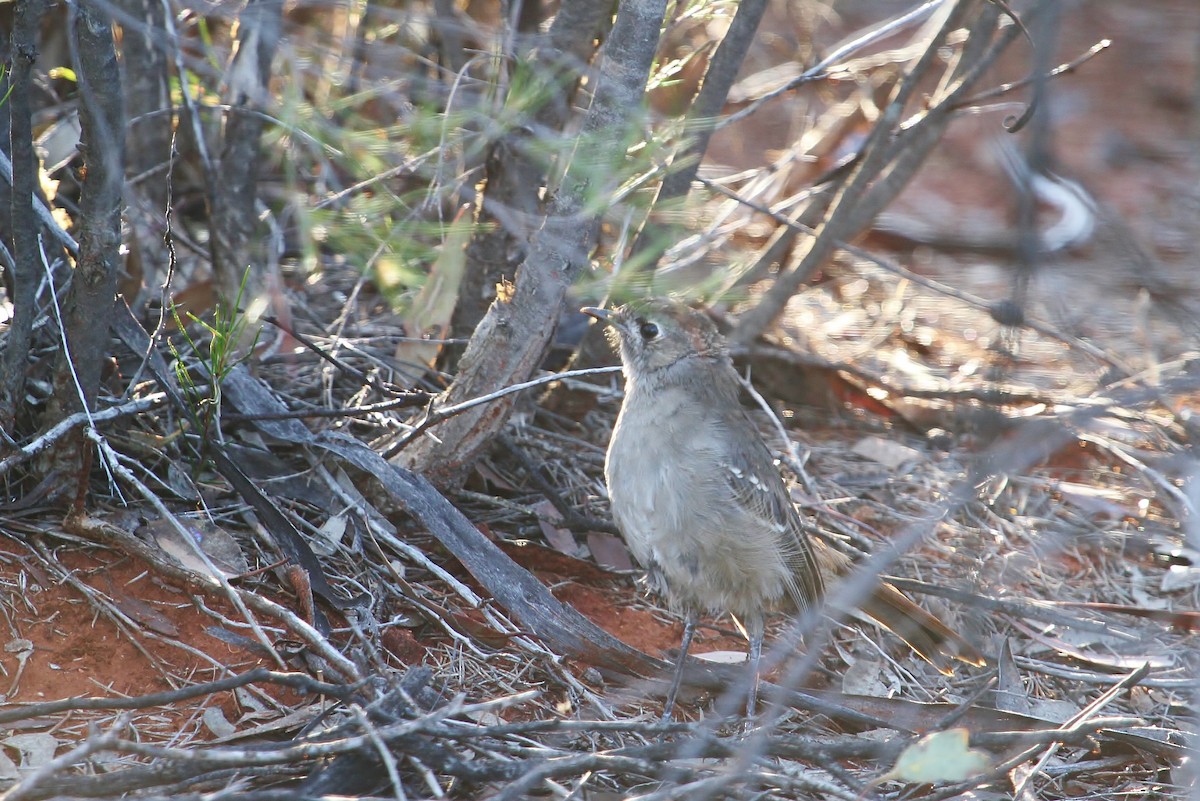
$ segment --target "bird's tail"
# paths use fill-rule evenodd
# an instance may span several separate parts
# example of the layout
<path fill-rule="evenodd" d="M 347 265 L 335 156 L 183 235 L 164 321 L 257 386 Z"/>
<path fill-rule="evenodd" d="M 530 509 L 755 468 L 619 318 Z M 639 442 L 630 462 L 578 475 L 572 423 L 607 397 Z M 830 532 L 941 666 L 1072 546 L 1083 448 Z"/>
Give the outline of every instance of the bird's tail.
<path fill-rule="evenodd" d="M 860 610 L 871 619 L 899 637 L 919 655 L 940 671 L 947 674 L 951 673 L 950 662 L 954 660 L 977 666 L 985 665 L 983 657 L 976 648 L 961 635 L 948 627 L 889 583 L 882 582 L 868 599 L 860 606 Z"/>
<path fill-rule="evenodd" d="M 986 663 L 979 651 L 960 634 L 947 626 L 895 587 L 884 580 L 880 582 L 871 595 L 859 606 L 857 611 L 899 637 L 921 657 L 945 674 L 951 673 L 951 662 L 955 660 L 980 667 Z M 817 539 L 815 551 L 818 562 L 827 575 L 844 577 L 853 572 L 853 564 L 849 557 Z"/>

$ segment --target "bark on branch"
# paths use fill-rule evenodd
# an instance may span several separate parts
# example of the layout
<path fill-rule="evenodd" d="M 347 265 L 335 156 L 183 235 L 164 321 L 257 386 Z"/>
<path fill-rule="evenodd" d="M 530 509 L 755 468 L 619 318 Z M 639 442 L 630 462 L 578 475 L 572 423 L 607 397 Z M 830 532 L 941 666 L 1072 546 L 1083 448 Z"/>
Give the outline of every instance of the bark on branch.
<path fill-rule="evenodd" d="M 12 156 L 12 186 L 9 229 L 12 233 L 13 270 L 6 283 L 13 305 L 13 319 L 7 335 L 3 360 L 3 396 L 0 400 L 0 429 L 12 436 L 18 407 L 24 395 L 33 324 L 36 315 L 35 300 L 40 271 L 38 241 L 39 223 L 33 208 L 38 182 L 36 157 L 33 145 L 30 99 L 32 72 L 37 53 L 37 36 L 45 4 L 35 0 L 21 0 L 15 4 L 13 29 L 11 36 L 12 50 L 11 93 L 8 99 L 10 118 L 10 152 Z"/>
<path fill-rule="evenodd" d="M 587 269 L 602 197 L 613 188 L 606 181 L 617 172 L 632 134 L 636 129 L 666 7 L 666 0 L 628 0 L 620 5 L 611 34 L 602 53 L 595 95 L 583 121 L 576 154 L 518 273 L 511 296 L 496 298 L 476 330 L 461 361 L 459 374 L 437 405 L 451 405 L 528 378 L 539 365 L 552 336 L 568 288 Z M 460 482 L 476 458 L 502 428 L 512 408 L 511 397 L 459 415 L 431 429 L 430 434 L 410 446 L 401 456 L 404 462 L 441 484 Z"/>
<path fill-rule="evenodd" d="M 512 279 L 522 257 L 522 251 L 541 222 L 543 209 L 542 190 L 546 183 L 546 161 L 541 131 L 560 132 L 568 119 L 576 85 L 592 57 L 595 42 L 611 14 L 605 4 L 589 0 L 567 0 L 562 3 L 546 35 L 537 38 L 527 52 L 516 54 L 517 68 L 528 72 L 534 80 L 530 86 L 519 89 L 523 96 L 509 99 L 514 105 L 542 99 L 527 121 L 516 124 L 492 144 L 485 165 L 485 191 L 481 194 L 475 232 L 467 248 L 467 267 L 452 324 L 452 336 L 468 339 L 496 296 L 496 284 Z M 458 354 L 450 350 L 451 361 Z"/>
<path fill-rule="evenodd" d="M 244 301 L 259 297 L 263 293 L 261 269 L 254 269 L 251 245 L 259 217 L 256 206 L 261 137 L 267 123 L 261 115 L 240 113 L 240 109 L 261 109 L 267 101 L 272 62 L 282 33 L 282 0 L 250 0 L 239 19 L 237 30 L 237 47 L 231 61 L 226 98 L 233 110 L 225 120 L 222 151 L 209 179 L 212 209 L 212 250 L 215 285 L 218 296 L 225 304 L 232 304 L 240 293 Z M 249 267 L 245 290 L 241 292 L 244 277 Z"/>
<path fill-rule="evenodd" d="M 83 2 L 72 8 L 70 15 L 73 62 L 79 80 L 81 143 L 86 169 L 81 192 L 79 222 L 79 254 L 62 308 L 66 341 L 55 370 L 53 397 L 43 423 L 50 427 L 78 410 L 94 410 L 104 361 L 108 354 L 108 338 L 97 334 L 108 330 L 120 260 L 122 195 L 124 186 L 125 122 L 122 88 L 110 16 L 99 2 Z M 55 468 L 61 471 L 78 470 L 80 476 L 86 475 L 87 447 L 82 435 L 68 436 L 55 456 Z"/>

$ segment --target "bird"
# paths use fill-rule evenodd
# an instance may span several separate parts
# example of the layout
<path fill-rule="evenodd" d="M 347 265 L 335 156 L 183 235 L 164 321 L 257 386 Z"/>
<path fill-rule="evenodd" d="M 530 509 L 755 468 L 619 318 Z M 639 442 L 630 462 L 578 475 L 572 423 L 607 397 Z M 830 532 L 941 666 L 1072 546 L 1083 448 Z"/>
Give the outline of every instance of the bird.
<path fill-rule="evenodd" d="M 748 639 L 751 677 L 746 719 L 755 715 L 766 613 L 782 606 L 801 611 L 818 606 L 831 582 L 853 570 L 850 558 L 818 538 L 809 537 L 767 445 L 739 401 L 741 386 L 724 338 L 707 315 L 675 299 L 652 298 L 612 309 L 585 307 L 581 311 L 607 326 L 608 340 L 620 354 L 625 385 L 624 399 L 606 451 L 605 477 L 613 518 L 632 555 L 647 572 L 648 585 L 685 616 L 680 651 L 661 719 L 669 723 L 683 675 L 686 656 L 701 614 L 730 613 Z M 862 612 L 906 641 L 919 655 L 946 673 L 950 657 L 978 666 L 984 663 L 977 649 L 890 584 L 882 581 L 859 607 Z"/>

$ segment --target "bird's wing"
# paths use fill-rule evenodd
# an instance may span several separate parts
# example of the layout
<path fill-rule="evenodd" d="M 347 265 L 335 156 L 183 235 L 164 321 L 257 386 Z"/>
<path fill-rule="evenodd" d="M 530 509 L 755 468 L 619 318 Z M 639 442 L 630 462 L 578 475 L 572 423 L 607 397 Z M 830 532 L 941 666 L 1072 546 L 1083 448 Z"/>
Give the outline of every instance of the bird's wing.
<path fill-rule="evenodd" d="M 729 438 L 732 448 L 725 472 L 725 478 L 732 493 L 734 503 L 766 528 L 776 532 L 780 548 L 795 584 L 789 589 L 799 608 L 805 608 L 819 601 L 824 591 L 822 578 L 812 545 L 803 529 L 786 487 L 767 449 L 749 418 L 744 416 L 729 427 L 735 435 Z"/>

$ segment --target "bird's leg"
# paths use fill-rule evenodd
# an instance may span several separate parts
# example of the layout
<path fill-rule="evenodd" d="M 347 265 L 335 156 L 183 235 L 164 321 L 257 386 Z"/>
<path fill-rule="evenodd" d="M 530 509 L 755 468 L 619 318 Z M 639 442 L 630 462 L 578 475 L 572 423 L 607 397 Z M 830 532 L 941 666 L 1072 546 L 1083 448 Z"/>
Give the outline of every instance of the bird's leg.
<path fill-rule="evenodd" d="M 760 666 L 763 638 L 763 627 L 761 623 L 751 634 L 749 638 L 749 668 L 751 673 L 746 715 L 748 728 L 757 710 L 757 703 L 760 684 L 759 670 Z"/>
<path fill-rule="evenodd" d="M 662 717 L 662 722 L 667 723 L 671 722 L 672 711 L 683 676 L 685 661 L 698 621 L 698 613 L 694 610 L 689 609 L 686 614 L 679 654 L 672 682 L 664 706 Z"/>

